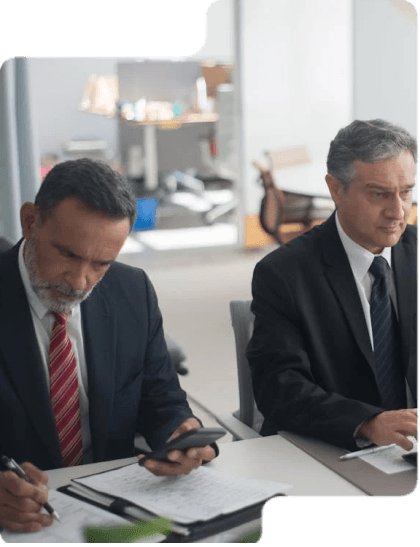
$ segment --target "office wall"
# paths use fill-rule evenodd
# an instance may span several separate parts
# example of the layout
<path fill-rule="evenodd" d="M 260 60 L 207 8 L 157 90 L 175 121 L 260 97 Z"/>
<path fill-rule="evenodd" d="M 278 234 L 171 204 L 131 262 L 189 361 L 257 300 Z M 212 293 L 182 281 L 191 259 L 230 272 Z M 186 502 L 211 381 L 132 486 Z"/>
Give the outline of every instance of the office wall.
<path fill-rule="evenodd" d="M 236 0 L 239 23 L 239 65 L 240 95 L 242 114 L 242 170 L 244 213 L 252 217 L 258 213 L 262 194 L 261 188 L 256 181 L 258 172 L 250 165 L 253 159 L 262 159 L 264 150 L 303 145 L 308 146 L 313 162 L 321 164 L 320 175 L 314 179 L 302 176 L 300 181 L 310 190 L 325 184 L 323 180 L 325 160 L 330 140 L 339 128 L 350 121 L 352 110 L 352 23 L 351 0 Z"/>
<path fill-rule="evenodd" d="M 414 134 L 417 130 L 417 75 L 416 12 L 411 3 L 403 0 L 354 0 L 354 117 L 362 119 L 384 118 L 401 125 Z"/>
<path fill-rule="evenodd" d="M 117 121 L 92 114 L 78 112 L 78 106 L 81 100 L 84 85 L 90 74 L 117 75 L 118 58 L 41 58 L 43 59 L 28 59 L 31 94 L 34 100 L 34 121 L 39 139 L 39 151 L 41 156 L 46 153 L 54 153 L 62 156 L 62 142 L 71 139 L 99 139 L 107 141 L 109 150 L 118 154 L 118 134 Z M 232 0 L 218 0 L 209 6 L 207 21 L 207 39 L 203 46 L 193 57 L 200 60 L 213 60 L 223 62 L 233 62 L 233 31 Z M 168 53 L 166 58 L 171 59 L 171 44 L 167 43 Z"/>

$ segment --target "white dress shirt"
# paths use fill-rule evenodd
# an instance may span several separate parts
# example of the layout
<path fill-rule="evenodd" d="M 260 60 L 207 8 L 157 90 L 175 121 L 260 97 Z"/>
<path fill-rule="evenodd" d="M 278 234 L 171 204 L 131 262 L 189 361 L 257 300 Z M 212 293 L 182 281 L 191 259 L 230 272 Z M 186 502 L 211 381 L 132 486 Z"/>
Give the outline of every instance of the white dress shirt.
<path fill-rule="evenodd" d="M 89 419 L 88 380 L 82 329 L 82 323 L 80 303 L 71 310 L 67 322 L 67 334 L 72 344 L 74 354 L 76 359 L 79 388 L 79 399 L 81 414 L 81 421 L 83 450 L 84 454 L 83 459 L 83 464 L 93 462 L 91 443 L 91 437 Z M 51 333 L 54 322 L 54 316 L 40 301 L 31 284 L 28 271 L 23 258 L 25 240 L 20 247 L 18 257 L 18 261 L 19 269 L 30 307 L 31 314 L 43 364 L 46 382 L 49 390 L 50 383 L 49 364 L 49 349 Z"/>

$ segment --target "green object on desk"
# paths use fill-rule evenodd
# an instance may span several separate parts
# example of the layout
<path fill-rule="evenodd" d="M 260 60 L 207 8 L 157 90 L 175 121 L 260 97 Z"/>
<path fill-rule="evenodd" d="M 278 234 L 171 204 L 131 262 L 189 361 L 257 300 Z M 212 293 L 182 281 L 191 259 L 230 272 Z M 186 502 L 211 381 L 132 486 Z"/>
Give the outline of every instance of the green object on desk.
<path fill-rule="evenodd" d="M 86 528 L 86 534 L 87 542 L 108 543 L 136 542 L 141 539 L 147 539 L 159 534 L 167 536 L 171 532 L 173 523 L 171 520 L 162 517 L 158 517 L 150 521 L 137 521 L 131 525 L 118 527 L 100 527 L 102 528 L 90 527 Z"/>
<path fill-rule="evenodd" d="M 250 533 L 245 535 L 240 541 L 242 543 L 254 543 L 258 542 L 261 536 L 261 528 Z"/>

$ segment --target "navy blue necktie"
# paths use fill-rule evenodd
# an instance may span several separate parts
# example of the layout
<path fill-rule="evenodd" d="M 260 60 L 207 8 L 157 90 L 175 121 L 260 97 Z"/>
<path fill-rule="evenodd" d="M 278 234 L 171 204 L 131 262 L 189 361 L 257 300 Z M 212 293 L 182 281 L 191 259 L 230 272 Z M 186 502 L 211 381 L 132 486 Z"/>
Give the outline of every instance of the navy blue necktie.
<path fill-rule="evenodd" d="M 392 304 L 387 283 L 387 276 L 390 269 L 386 258 L 375 257 L 369 270 L 374 276 L 371 295 L 370 310 L 373 335 L 375 364 L 379 391 L 381 396 L 381 404 L 387 411 L 406 407 L 405 385 L 400 363 L 400 354 L 398 324 Z"/>

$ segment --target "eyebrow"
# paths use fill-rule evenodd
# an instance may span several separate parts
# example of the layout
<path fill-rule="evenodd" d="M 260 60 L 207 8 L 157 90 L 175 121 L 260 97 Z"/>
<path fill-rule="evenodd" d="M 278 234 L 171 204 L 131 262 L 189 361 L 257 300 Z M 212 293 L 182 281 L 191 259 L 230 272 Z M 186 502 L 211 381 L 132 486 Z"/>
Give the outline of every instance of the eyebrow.
<path fill-rule="evenodd" d="M 367 182 L 366 187 L 370 189 L 375 189 L 383 191 L 391 191 L 394 189 L 388 186 L 383 186 L 376 183 L 368 183 Z M 404 186 L 403 190 L 409 189 L 413 189 L 415 187 L 415 183 L 406 183 L 408 184 Z"/>
<path fill-rule="evenodd" d="M 81 256 L 76 253 L 71 249 L 61 244 L 56 243 L 58 244 L 53 244 L 53 246 L 61 252 L 65 252 L 71 254 L 76 258 L 78 259 L 85 260 Z M 98 261 L 92 261 L 93 264 L 102 265 L 110 265 L 116 260 L 114 259 L 110 260 Z"/>

